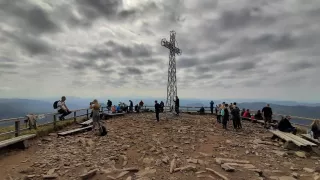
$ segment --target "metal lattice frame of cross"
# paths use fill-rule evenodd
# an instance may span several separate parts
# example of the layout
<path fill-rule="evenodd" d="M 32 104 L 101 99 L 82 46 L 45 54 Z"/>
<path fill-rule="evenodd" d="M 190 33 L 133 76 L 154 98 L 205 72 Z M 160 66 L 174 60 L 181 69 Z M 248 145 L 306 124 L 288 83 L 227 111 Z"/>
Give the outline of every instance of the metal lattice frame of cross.
<path fill-rule="evenodd" d="M 176 68 L 176 62 L 175 55 L 181 55 L 182 51 L 177 47 L 176 46 L 176 32 L 174 31 L 170 31 L 170 41 L 165 40 L 167 39 L 162 39 L 161 41 L 161 45 L 169 49 L 170 50 L 169 55 L 169 61 L 168 74 L 167 93 L 166 107 L 170 107 L 170 110 L 172 110 L 174 103 L 173 101 L 174 99 L 177 95 L 177 87 Z"/>

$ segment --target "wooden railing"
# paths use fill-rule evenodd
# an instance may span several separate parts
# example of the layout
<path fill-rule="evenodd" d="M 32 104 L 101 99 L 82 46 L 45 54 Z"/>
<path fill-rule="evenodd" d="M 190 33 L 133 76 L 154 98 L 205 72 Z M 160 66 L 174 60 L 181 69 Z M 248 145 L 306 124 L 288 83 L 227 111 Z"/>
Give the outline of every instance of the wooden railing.
<path fill-rule="evenodd" d="M 21 128 L 21 121 L 23 121 L 27 120 L 27 117 L 18 117 L 16 118 L 2 119 L 0 120 L 0 124 L 6 122 L 14 122 L 14 130 L 10 130 L 6 132 L 0 133 L 0 136 L 14 134 L 16 137 L 20 135 L 21 132 L 30 130 L 30 126 L 29 128 Z M 85 117 L 85 115 L 88 120 L 91 112 L 91 110 L 89 109 L 78 109 L 72 111 L 73 115 L 70 119 L 73 119 L 75 123 L 78 117 L 84 117 Z M 46 125 L 53 124 L 53 128 L 56 128 L 58 120 L 57 119 L 58 113 L 48 113 L 46 114 L 40 114 L 45 116 L 45 117 L 49 116 L 53 116 L 53 118 L 51 122 L 40 124 L 36 126 L 38 127 Z M 198 107 L 182 106 L 179 108 L 181 112 L 188 112 L 190 112 L 188 113 L 200 111 L 198 110 L 202 107 Z M 297 119 L 310 120 L 315 120 L 312 118 L 303 117 L 295 116 L 290 116 L 293 118 Z M 155 106 L 143 106 L 145 107 L 141 109 L 149 109 L 153 110 Z M 204 107 L 206 112 L 207 113 L 211 113 L 210 107 Z M 107 107 L 102 107 L 101 110 L 103 112 L 107 111 Z M 82 114 L 78 113 L 82 111 L 86 111 L 86 113 Z M 273 115 L 280 116 L 281 116 L 281 114 L 275 114 Z M 255 113 L 255 111 L 250 111 L 251 113 Z M 306 126 L 306 125 L 297 124 L 297 125 Z M 215 109 L 214 112 L 215 114 Z"/>

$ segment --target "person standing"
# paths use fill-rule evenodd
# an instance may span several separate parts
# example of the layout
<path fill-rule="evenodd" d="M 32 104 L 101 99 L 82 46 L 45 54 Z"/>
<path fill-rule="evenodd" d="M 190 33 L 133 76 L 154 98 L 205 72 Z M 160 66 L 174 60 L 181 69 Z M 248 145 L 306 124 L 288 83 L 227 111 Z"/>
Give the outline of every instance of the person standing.
<path fill-rule="evenodd" d="M 219 104 L 216 108 L 217 116 L 217 122 L 220 123 L 221 123 L 221 106 L 223 105 Z"/>
<path fill-rule="evenodd" d="M 211 100 L 210 105 L 211 114 L 213 114 L 214 102 L 212 101 Z"/>
<path fill-rule="evenodd" d="M 154 105 L 155 109 L 156 117 L 157 122 L 159 122 L 159 117 L 160 109 L 160 105 L 157 101 L 156 99 L 155 103 L 155 107 Z"/>
<path fill-rule="evenodd" d="M 163 114 L 164 110 L 164 102 L 162 100 L 160 103 L 160 112 L 162 112 Z"/>
<path fill-rule="evenodd" d="M 227 123 L 229 120 L 229 115 L 228 104 L 225 104 L 225 105 L 222 118 L 223 129 L 226 129 L 227 131 Z"/>
<path fill-rule="evenodd" d="M 129 112 L 133 112 L 133 103 L 130 99 L 129 101 L 130 103 L 129 108 Z"/>
<path fill-rule="evenodd" d="M 179 115 L 179 106 L 180 104 L 178 96 L 176 96 L 176 100 L 174 100 L 175 104 L 175 110 L 177 115 Z"/>
<path fill-rule="evenodd" d="M 107 107 L 108 111 L 110 111 L 112 106 L 112 102 L 113 101 L 109 100 L 107 102 Z"/>
<path fill-rule="evenodd" d="M 95 130 L 96 125 L 99 129 L 99 124 L 97 123 L 100 123 L 100 106 L 101 108 L 100 104 L 99 104 L 97 99 L 94 99 L 93 102 L 90 102 L 90 107 L 88 108 L 92 109 L 92 114 L 93 126 L 92 130 L 93 129 L 94 132 Z"/>
<path fill-rule="evenodd" d="M 143 103 L 142 99 L 139 103 L 140 109 L 142 109 L 144 105 L 144 101 Z"/>
<path fill-rule="evenodd" d="M 270 125 L 272 118 L 273 113 L 271 108 L 269 104 L 267 104 L 266 107 L 263 108 L 262 111 L 264 119 L 264 127 L 266 128 L 270 127 Z"/>
<path fill-rule="evenodd" d="M 240 110 L 237 106 L 236 102 L 234 102 L 233 105 L 233 107 L 231 111 L 234 129 L 240 129 L 242 128 L 240 114 Z"/>

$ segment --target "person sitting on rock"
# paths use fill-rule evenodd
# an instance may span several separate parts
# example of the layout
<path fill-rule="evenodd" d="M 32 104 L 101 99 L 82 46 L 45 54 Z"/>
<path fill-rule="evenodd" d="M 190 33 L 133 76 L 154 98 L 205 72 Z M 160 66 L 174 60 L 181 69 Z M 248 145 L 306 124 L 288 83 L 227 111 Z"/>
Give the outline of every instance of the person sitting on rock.
<path fill-rule="evenodd" d="M 283 132 L 286 132 L 296 134 L 297 130 L 295 127 L 294 128 L 290 122 L 291 118 L 290 116 L 286 116 L 286 117 L 281 119 L 278 125 L 278 129 Z"/>
<path fill-rule="evenodd" d="M 320 120 L 314 120 L 312 124 L 311 125 L 311 130 L 313 134 L 313 138 L 315 139 L 319 139 L 320 137 Z"/>

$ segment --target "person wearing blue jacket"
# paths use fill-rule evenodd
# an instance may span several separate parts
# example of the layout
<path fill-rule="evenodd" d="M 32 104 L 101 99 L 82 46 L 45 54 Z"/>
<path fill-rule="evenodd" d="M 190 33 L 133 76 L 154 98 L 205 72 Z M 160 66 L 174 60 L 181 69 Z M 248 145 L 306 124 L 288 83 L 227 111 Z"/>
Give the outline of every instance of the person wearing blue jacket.
<path fill-rule="evenodd" d="M 213 114 L 214 102 L 212 101 L 211 100 L 210 105 L 211 114 Z"/>

